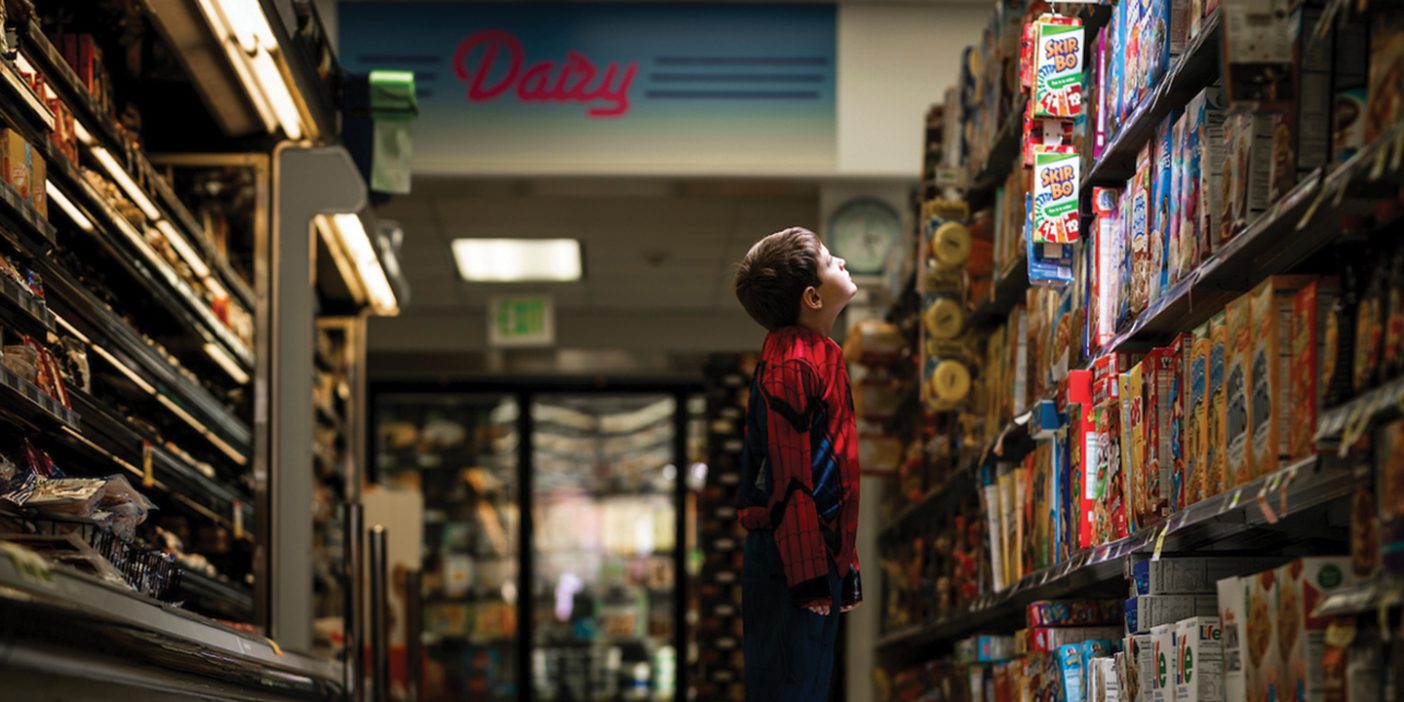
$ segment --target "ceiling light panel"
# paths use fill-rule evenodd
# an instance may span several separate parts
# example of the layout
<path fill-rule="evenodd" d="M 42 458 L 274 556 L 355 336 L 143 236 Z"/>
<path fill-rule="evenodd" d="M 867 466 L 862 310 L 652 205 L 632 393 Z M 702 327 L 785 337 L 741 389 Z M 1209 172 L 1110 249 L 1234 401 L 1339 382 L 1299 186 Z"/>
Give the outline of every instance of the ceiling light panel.
<path fill-rule="evenodd" d="M 524 282 L 568 282 L 581 280 L 583 273 L 580 241 L 573 239 L 532 239 L 467 238 L 453 240 L 452 249 L 462 279 L 472 282 L 517 283 Z"/>

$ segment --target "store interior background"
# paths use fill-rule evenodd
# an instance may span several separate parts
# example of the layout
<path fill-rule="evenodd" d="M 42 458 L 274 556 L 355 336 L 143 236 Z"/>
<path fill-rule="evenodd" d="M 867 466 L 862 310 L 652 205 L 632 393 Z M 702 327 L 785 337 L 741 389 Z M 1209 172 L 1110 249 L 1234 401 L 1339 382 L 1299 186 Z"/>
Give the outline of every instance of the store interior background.
<path fill-rule="evenodd" d="M 958 73 L 963 47 L 977 41 L 989 15 L 988 3 L 977 0 L 911 0 L 903 3 L 857 0 L 837 4 L 837 88 L 834 159 L 823 167 L 796 169 L 760 164 L 744 169 L 600 162 L 572 168 L 532 165 L 535 154 L 524 154 L 522 167 L 496 173 L 464 162 L 461 173 L 416 173 L 411 194 L 397 197 L 376 209 L 378 217 L 398 222 L 405 232 L 401 260 L 413 297 L 398 316 L 370 320 L 368 372 L 372 389 L 403 385 L 466 388 L 487 378 L 647 379 L 698 382 L 709 353 L 754 353 L 765 334 L 739 307 L 730 286 L 735 264 L 757 238 L 790 225 L 807 226 L 823 234 L 831 214 L 843 204 L 861 196 L 883 199 L 907 218 L 903 229 L 910 229 L 911 205 L 921 166 L 924 115 Z M 455 237 L 578 237 L 583 247 L 585 277 L 580 283 L 523 286 L 474 284 L 461 281 L 449 251 Z M 555 345 L 547 349 L 495 350 L 488 345 L 486 310 L 490 295 L 515 292 L 548 292 L 557 306 Z M 848 701 L 870 699 L 879 610 L 872 603 L 847 616 L 844 677 Z M 859 545 L 876 569 L 876 518 L 881 480 L 865 479 Z M 879 314 L 890 304 L 876 279 L 866 286 L 847 318 Z M 330 36 L 337 37 L 337 2 L 318 0 Z M 415 149 L 428 152 L 434 145 L 417 139 Z"/>

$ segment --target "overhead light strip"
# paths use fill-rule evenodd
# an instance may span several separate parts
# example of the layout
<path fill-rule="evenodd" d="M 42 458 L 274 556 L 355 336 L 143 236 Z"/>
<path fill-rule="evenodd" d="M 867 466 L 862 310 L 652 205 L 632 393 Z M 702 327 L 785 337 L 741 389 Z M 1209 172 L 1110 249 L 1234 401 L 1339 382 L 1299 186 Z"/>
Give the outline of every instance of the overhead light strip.
<path fill-rule="evenodd" d="M 342 213 L 332 216 L 332 221 L 348 256 L 354 264 L 371 306 L 379 313 L 385 315 L 395 314 L 398 310 L 398 302 L 370 238 L 359 215 Z"/>
<path fill-rule="evenodd" d="M 45 180 L 45 188 L 47 197 L 58 205 L 65 213 L 82 231 L 91 233 L 96 229 L 91 220 L 77 208 L 73 202 L 57 187 L 52 182 Z"/>
<path fill-rule="evenodd" d="M 223 348 L 216 344 L 206 343 L 203 348 L 207 355 L 238 384 L 243 385 L 249 383 L 250 377 Z"/>

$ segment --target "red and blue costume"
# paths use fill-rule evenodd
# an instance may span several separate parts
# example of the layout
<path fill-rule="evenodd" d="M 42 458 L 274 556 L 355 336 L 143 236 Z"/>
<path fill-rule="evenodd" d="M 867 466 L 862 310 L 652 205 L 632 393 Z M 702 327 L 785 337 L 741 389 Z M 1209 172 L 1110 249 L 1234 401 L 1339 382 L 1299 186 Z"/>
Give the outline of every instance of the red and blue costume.
<path fill-rule="evenodd" d="M 855 543 L 859 509 L 859 467 L 851 387 L 841 348 L 832 339 L 801 327 L 784 327 L 768 334 L 752 384 L 742 459 L 739 520 L 748 531 L 743 578 L 743 610 L 748 700 L 826 700 L 841 609 L 860 603 L 862 596 Z M 829 605 L 831 614 L 824 617 L 805 608 L 812 605 Z"/>

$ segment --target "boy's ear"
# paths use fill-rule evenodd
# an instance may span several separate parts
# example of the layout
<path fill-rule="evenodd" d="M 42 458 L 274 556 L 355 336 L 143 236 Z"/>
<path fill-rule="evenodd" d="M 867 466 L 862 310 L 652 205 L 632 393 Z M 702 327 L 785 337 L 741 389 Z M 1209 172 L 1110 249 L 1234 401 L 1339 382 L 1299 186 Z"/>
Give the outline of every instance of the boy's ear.
<path fill-rule="evenodd" d="M 815 311 L 822 309 L 823 305 L 822 297 L 818 292 L 816 286 L 808 286 L 802 294 L 801 304 L 805 308 Z"/>

